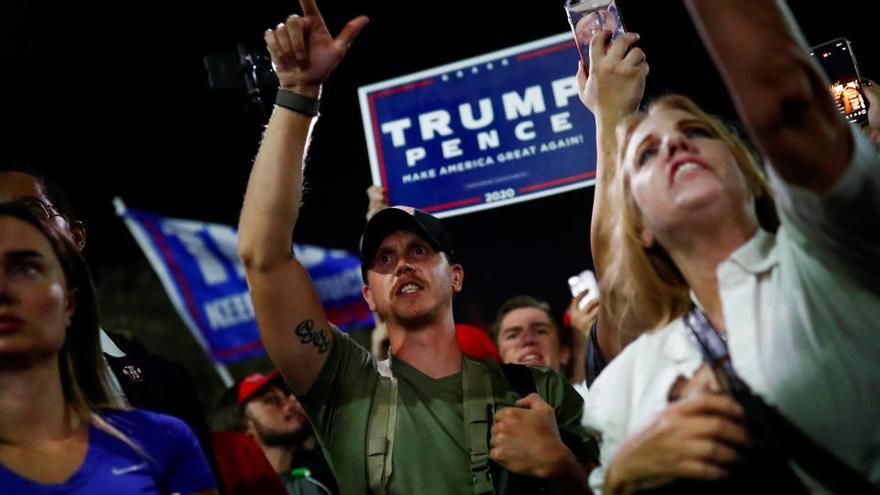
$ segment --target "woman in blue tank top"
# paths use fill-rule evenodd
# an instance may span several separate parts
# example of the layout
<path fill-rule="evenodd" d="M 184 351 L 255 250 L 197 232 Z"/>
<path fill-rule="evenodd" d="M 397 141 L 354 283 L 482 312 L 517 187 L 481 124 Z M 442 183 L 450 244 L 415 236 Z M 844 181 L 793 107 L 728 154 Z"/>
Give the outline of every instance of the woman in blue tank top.
<path fill-rule="evenodd" d="M 94 290 L 86 264 L 62 228 L 65 218 L 37 198 L 0 204 L 0 485 L 4 494 L 100 494 L 215 493 L 216 484 L 192 431 L 179 419 L 146 411 L 109 409 L 102 367 Z"/>

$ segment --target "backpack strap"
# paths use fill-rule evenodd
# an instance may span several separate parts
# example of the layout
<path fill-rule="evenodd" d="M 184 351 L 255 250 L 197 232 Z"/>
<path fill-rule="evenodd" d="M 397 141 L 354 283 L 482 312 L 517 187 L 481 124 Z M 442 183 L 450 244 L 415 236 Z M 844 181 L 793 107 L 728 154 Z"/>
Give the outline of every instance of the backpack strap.
<path fill-rule="evenodd" d="M 494 398 L 490 376 L 484 364 L 462 355 L 463 410 L 467 435 L 470 446 L 470 463 L 475 495 L 490 494 L 494 492 L 494 487 L 489 465 L 489 428 L 491 419 L 491 413 L 494 409 Z"/>
<path fill-rule="evenodd" d="M 494 409 L 494 398 L 490 376 L 484 364 L 463 356 L 462 374 L 463 409 L 465 424 L 465 430 L 470 448 L 470 465 L 473 479 L 475 495 L 493 494 L 494 489 L 489 467 L 489 429 L 491 413 Z M 398 407 L 398 383 L 391 371 L 389 359 L 377 363 L 377 369 L 380 375 L 373 397 L 368 425 L 367 460 L 368 482 L 372 494 L 385 495 L 388 491 L 388 485 L 392 472 L 392 459 Z"/>
<path fill-rule="evenodd" d="M 392 472 L 392 460 L 394 437 L 397 421 L 398 399 L 398 387 L 396 378 L 392 376 L 389 359 L 377 363 L 377 369 L 380 375 L 373 397 L 368 424 L 367 461 L 368 483 L 372 494 L 383 495 L 387 493 L 388 482 Z"/>
<path fill-rule="evenodd" d="M 757 431 L 756 443 L 763 443 L 776 449 L 796 463 L 815 480 L 834 493 L 880 494 L 880 490 L 863 475 L 844 462 L 828 449 L 811 438 L 774 407 L 768 404 L 740 378 L 733 367 L 726 343 L 702 311 L 693 306 L 683 320 L 706 363 L 710 365 L 719 381 L 743 408 L 746 414 L 746 424 L 753 437 Z"/>
<path fill-rule="evenodd" d="M 376 362 L 377 367 L 377 371 L 378 371 L 381 377 L 394 378 L 390 366 L 390 359 L 391 358 Z"/>

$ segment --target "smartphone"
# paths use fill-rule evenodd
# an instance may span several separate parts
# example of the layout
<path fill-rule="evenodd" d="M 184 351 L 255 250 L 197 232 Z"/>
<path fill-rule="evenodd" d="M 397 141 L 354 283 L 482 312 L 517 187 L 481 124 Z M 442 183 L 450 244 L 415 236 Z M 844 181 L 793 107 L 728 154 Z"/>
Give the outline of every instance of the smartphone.
<path fill-rule="evenodd" d="M 565 7 L 568 18 L 584 68 L 589 68 L 589 47 L 592 39 L 600 30 L 604 29 L 612 32 L 610 43 L 626 31 L 618 8 L 614 0 L 566 0 Z"/>
<path fill-rule="evenodd" d="M 578 308 L 582 310 L 586 308 L 590 301 L 598 299 L 599 295 L 599 287 L 595 275 L 592 270 L 587 269 L 576 275 L 569 277 L 568 282 L 572 296 L 576 297 L 588 289 L 590 290 L 589 294 L 582 299 L 578 304 Z"/>
<path fill-rule="evenodd" d="M 867 113 L 868 104 L 862 89 L 861 79 L 856 60 L 849 41 L 844 38 L 838 38 L 811 48 L 811 53 L 822 67 L 831 82 L 830 91 L 837 107 L 849 122 L 864 126 L 868 124 Z"/>

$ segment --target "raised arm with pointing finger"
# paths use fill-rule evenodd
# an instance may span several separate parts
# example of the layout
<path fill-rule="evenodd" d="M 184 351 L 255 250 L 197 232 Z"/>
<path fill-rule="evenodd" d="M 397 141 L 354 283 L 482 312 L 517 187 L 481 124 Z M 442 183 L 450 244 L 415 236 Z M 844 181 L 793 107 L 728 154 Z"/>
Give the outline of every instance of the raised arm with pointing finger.
<path fill-rule="evenodd" d="M 302 0 L 304 17 L 293 16 L 265 36 L 283 89 L 254 165 L 241 217 L 239 242 L 261 335 L 269 354 L 305 408 L 344 494 L 385 493 L 492 493 L 494 472 L 501 473 L 511 451 L 500 438 L 488 444 L 494 412 L 515 406 L 518 394 L 497 362 L 475 360 L 463 355 L 456 339 L 452 300 L 462 288 L 464 272 L 455 255 L 452 239 L 439 219 L 414 208 L 396 206 L 378 211 L 367 223 L 361 241 L 362 292 L 369 306 L 385 320 L 390 343 L 389 360 L 380 362 L 328 322 L 306 270 L 291 254 L 291 237 L 296 221 L 301 194 L 303 153 L 321 83 L 327 78 L 367 19 L 358 16 L 333 39 L 312 0 Z M 592 459 L 589 440 L 580 426 L 582 399 L 562 377 L 542 369 L 523 370 L 553 414 L 552 421 L 531 421 L 535 425 L 554 423 L 573 433 L 570 446 L 544 447 L 543 454 L 518 460 L 534 461 L 523 474 L 542 477 L 537 483 L 587 487 L 582 463 Z"/>
<path fill-rule="evenodd" d="M 326 360 L 334 340 L 319 299 L 306 270 L 291 252 L 292 233 L 297 220 L 301 198 L 303 158 L 308 135 L 315 116 L 286 108 L 276 106 L 268 125 L 249 180 L 239 225 L 239 253 L 244 264 L 262 338 L 270 356 L 294 391 L 299 394 L 308 390 Z M 290 100 L 305 107 L 320 96 L 321 86 L 344 56 L 349 47 L 368 19 L 362 15 L 350 21 L 335 38 L 330 34 L 314 0 L 301 0 L 303 16 L 292 15 L 274 29 L 266 31 L 265 38 L 279 81 L 280 88 Z"/>

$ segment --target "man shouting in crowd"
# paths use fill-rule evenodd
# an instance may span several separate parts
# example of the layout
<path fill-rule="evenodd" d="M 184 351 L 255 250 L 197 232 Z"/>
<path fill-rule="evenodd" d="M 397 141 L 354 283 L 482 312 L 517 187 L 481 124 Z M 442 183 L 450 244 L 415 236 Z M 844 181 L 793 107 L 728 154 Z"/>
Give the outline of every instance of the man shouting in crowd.
<path fill-rule="evenodd" d="M 368 20 L 361 16 L 349 22 L 335 39 L 330 34 L 313 0 L 300 0 L 304 16 L 292 16 L 265 35 L 280 84 L 278 98 L 250 177 L 240 222 L 239 249 L 246 271 L 262 337 L 270 356 L 306 410 L 333 467 L 342 493 L 492 493 L 505 474 L 515 473 L 541 479 L 550 490 L 586 491 L 585 456 L 587 440 L 579 426 L 583 401 L 567 382 L 550 370 L 525 368 L 537 393 L 521 398 L 498 364 L 463 357 L 455 337 L 451 298 L 462 289 L 464 270 L 456 263 L 451 239 L 438 219 L 418 210 L 398 207 L 386 209 L 371 218 L 360 241 L 365 300 L 387 323 L 391 349 L 391 360 L 380 363 L 328 322 L 308 273 L 291 252 L 291 237 L 298 218 L 303 178 L 303 158 L 309 130 L 317 113 L 321 87 Z M 562 443 L 559 429 L 574 431 L 577 442 Z"/>

